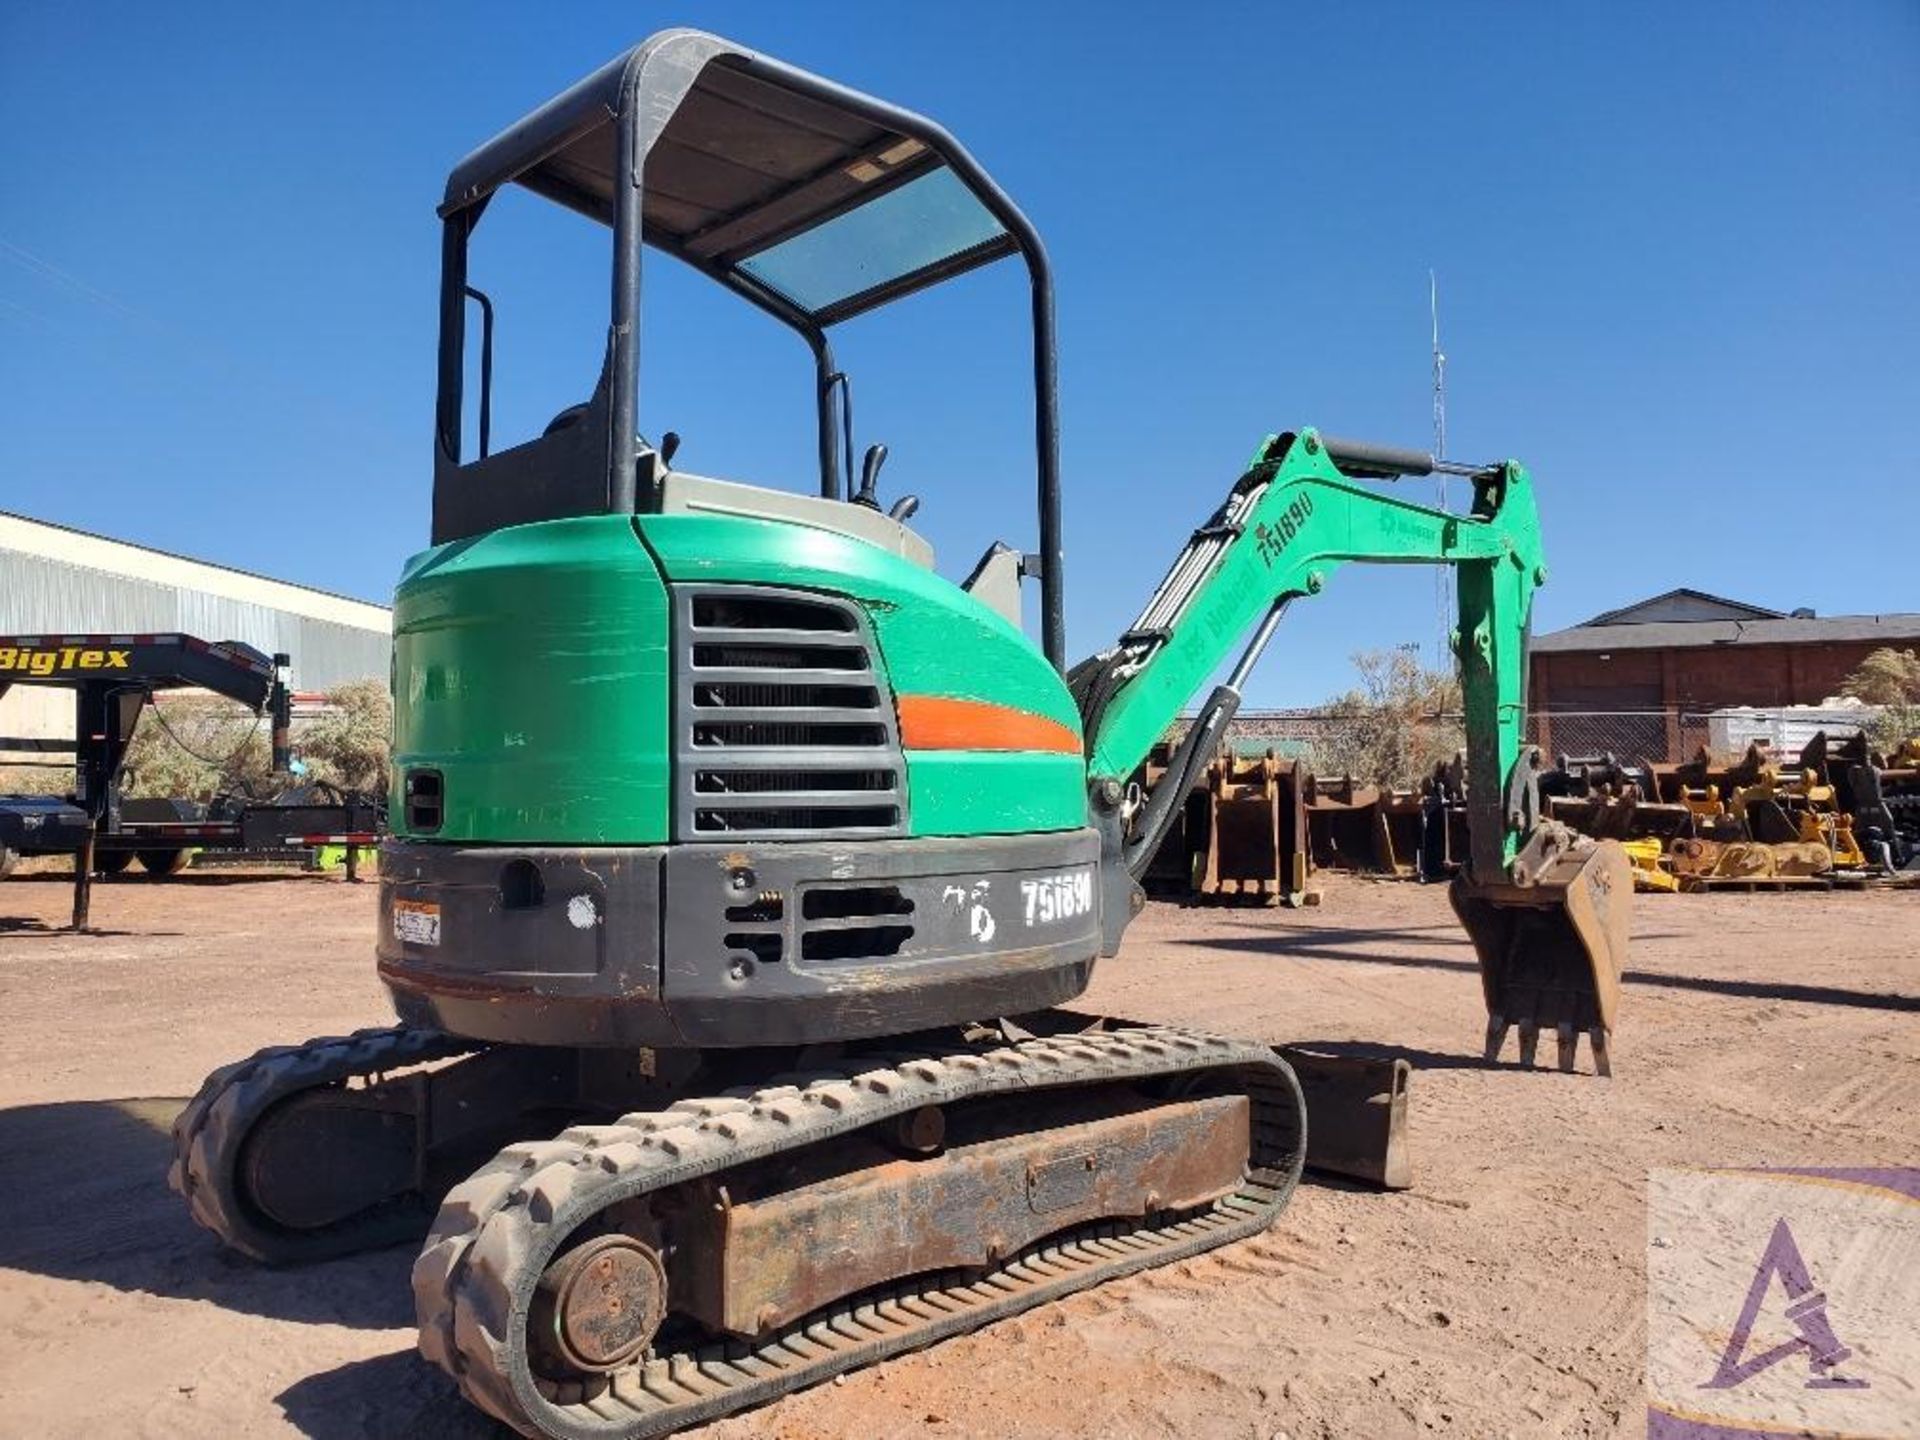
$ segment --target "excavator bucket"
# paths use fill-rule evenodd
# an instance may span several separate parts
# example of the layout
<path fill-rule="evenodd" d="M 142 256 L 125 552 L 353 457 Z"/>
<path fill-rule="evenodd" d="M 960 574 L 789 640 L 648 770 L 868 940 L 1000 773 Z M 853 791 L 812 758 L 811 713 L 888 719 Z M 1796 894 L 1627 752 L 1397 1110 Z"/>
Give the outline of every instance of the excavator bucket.
<path fill-rule="evenodd" d="M 1541 1030 L 1557 1036 L 1559 1069 L 1573 1070 L 1579 1034 L 1589 1036 L 1597 1075 L 1610 1075 L 1609 1045 L 1627 949 L 1633 880 L 1630 858 L 1616 841 L 1590 841 L 1553 825 L 1551 835 L 1535 834 L 1516 859 L 1511 883 L 1476 885 L 1464 873 L 1454 881 L 1449 897 L 1476 950 L 1488 1013 L 1485 1059 L 1497 1061 L 1509 1028 L 1518 1027 L 1520 1063 L 1532 1067 Z"/>
<path fill-rule="evenodd" d="M 1297 764 L 1271 755 L 1247 760 L 1227 752 L 1209 768 L 1210 832 L 1204 863 L 1195 865 L 1196 887 L 1201 895 L 1234 898 L 1248 902 L 1296 906 L 1305 903 L 1308 868 L 1305 812 Z"/>

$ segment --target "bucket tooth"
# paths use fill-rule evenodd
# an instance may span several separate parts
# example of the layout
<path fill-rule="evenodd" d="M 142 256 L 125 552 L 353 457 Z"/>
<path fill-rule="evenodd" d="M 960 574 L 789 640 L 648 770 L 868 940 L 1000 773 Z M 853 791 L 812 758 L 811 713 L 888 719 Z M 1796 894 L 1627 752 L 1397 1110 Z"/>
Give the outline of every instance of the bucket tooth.
<path fill-rule="evenodd" d="M 1557 1042 L 1557 1060 L 1558 1068 L 1561 1072 L 1570 1073 L 1574 1072 L 1577 1050 L 1577 1033 L 1570 1019 L 1559 1023 L 1556 1028 Z"/>
<path fill-rule="evenodd" d="M 1596 1076 L 1609 1079 L 1611 1072 L 1609 1042 L 1609 1031 L 1606 1027 L 1595 1026 L 1588 1032 L 1594 1059 Z"/>
<path fill-rule="evenodd" d="M 1521 1021 L 1518 1028 L 1519 1040 L 1519 1058 L 1521 1065 L 1527 1068 L 1533 1068 L 1536 1063 L 1536 1055 L 1540 1029 L 1535 1021 Z"/>
<path fill-rule="evenodd" d="M 1486 1063 L 1496 1063 L 1504 1045 L 1509 1026 L 1508 1022 L 1500 1014 L 1494 1014 L 1489 1017 L 1484 1044 L 1483 1058 Z"/>

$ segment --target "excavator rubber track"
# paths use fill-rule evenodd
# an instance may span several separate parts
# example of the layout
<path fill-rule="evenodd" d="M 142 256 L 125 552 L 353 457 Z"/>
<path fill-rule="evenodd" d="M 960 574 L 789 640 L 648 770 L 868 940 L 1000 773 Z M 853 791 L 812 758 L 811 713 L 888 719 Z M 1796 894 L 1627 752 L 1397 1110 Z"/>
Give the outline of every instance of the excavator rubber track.
<path fill-rule="evenodd" d="M 573 1127 L 552 1140 L 511 1146 L 448 1195 L 413 1272 L 422 1354 L 452 1375 L 470 1401 L 526 1435 L 639 1440 L 718 1418 L 1122 1275 L 1197 1254 L 1265 1229 L 1288 1203 L 1305 1154 L 1305 1105 L 1291 1069 L 1269 1047 L 1167 1028 L 1145 1027 L 955 1046 L 847 1062 L 842 1072 L 679 1103 L 660 1113 L 627 1115 L 616 1124 Z M 639 1353 L 621 1368 L 562 1380 L 536 1371 L 533 1329 L 542 1279 L 569 1238 L 617 1207 L 654 1206 L 683 1186 L 709 1186 L 751 1162 L 807 1151 L 937 1107 L 1008 1096 L 1044 1106 L 1048 1091 L 1117 1094 L 1146 1083 L 1177 1094 L 1225 1086 L 1246 1097 L 1246 1156 L 1237 1185 L 1192 1210 L 1093 1220 L 1049 1233 L 984 1267 L 923 1271 L 862 1289 L 746 1340 L 695 1333 Z"/>
<path fill-rule="evenodd" d="M 169 1186 L 187 1200 L 194 1219 L 234 1250 L 266 1264 L 291 1264 L 326 1259 L 416 1238 L 424 1229 L 431 1202 L 418 1194 L 403 1194 L 333 1224 L 305 1230 L 278 1224 L 246 1200 L 243 1167 L 247 1143 L 270 1110 L 294 1096 L 385 1076 L 487 1048 L 479 1042 L 425 1029 L 398 1026 L 360 1030 L 348 1036 L 313 1039 L 297 1046 L 271 1047 L 210 1074 L 171 1127 L 174 1152 L 168 1175 Z"/>

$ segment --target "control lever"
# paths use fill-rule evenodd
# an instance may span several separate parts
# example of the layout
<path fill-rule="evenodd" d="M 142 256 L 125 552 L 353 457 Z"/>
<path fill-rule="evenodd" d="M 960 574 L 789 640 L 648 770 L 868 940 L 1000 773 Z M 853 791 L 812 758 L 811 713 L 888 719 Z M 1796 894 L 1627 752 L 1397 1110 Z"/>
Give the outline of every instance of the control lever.
<path fill-rule="evenodd" d="M 877 478 L 888 456 L 888 447 L 882 443 L 876 443 L 868 448 L 864 456 L 861 481 L 858 492 L 852 497 L 852 503 L 877 511 L 879 507 L 876 492 Z"/>
<path fill-rule="evenodd" d="M 668 431 L 663 434 L 658 450 L 659 462 L 663 470 L 669 467 L 682 441 L 677 432 Z"/>
<path fill-rule="evenodd" d="M 920 508 L 921 501 L 917 495 L 907 495 L 898 500 L 888 511 L 889 519 L 905 524 Z"/>

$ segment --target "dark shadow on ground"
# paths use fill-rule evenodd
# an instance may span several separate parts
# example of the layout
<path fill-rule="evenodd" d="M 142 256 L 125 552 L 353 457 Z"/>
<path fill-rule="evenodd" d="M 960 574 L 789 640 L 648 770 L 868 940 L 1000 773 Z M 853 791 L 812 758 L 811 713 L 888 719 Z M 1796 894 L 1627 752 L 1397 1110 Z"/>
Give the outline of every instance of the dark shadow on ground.
<path fill-rule="evenodd" d="M 167 1127 L 183 1103 L 179 1098 L 56 1103 L 0 1110 L 0 1171 L 10 1182 L 0 1189 L 0 1268 L 102 1284 L 130 1292 L 206 1301 L 235 1311 L 291 1321 L 384 1329 L 413 1324 L 410 1277 L 415 1248 L 404 1246 L 300 1269 L 271 1270 L 233 1256 L 191 1220 L 184 1203 L 165 1183 L 172 1148 Z"/>
<path fill-rule="evenodd" d="M 66 925 L 49 925 L 38 919 L 0 916 L 0 935 L 15 938 L 54 938 L 80 935 L 99 938 L 123 938 L 137 936 L 144 938 L 179 938 L 182 932 L 113 930 L 89 926 L 85 930 L 76 932 Z"/>
<path fill-rule="evenodd" d="M 158 885 L 185 888 L 323 881 L 345 883 L 337 872 L 314 872 L 294 869 L 270 870 L 190 871 L 171 876 L 157 877 L 131 870 L 114 875 L 97 875 L 93 883 L 95 889 Z M 71 890 L 74 877 L 67 871 L 45 871 L 11 876 L 4 884 L 9 885 L 55 885 Z"/>
<path fill-rule="evenodd" d="M 1308 921 L 1276 931 L 1271 921 L 1264 923 L 1243 919 L 1238 928 L 1276 942 L 1284 941 L 1293 944 L 1331 943 L 1345 945 L 1388 942 L 1402 945 L 1451 947 L 1468 943 L 1459 924 L 1443 924 L 1386 928 L 1346 928 L 1315 921 Z M 1192 939 L 1176 942 L 1184 944 L 1203 944 L 1208 942 Z M 1277 951 L 1284 948 L 1276 943 L 1272 948 Z"/>
<path fill-rule="evenodd" d="M 1309 1039 L 1286 1042 L 1291 1048 L 1339 1057 L 1373 1060 L 1406 1059 L 1416 1070 L 1522 1068 L 1518 1066 L 1489 1066 L 1478 1053 L 1460 1053 L 1440 1052 L 1390 1043 L 1364 1040 L 1332 1040 Z"/>
<path fill-rule="evenodd" d="M 275 1397 L 289 1422 L 312 1440 L 372 1440 L 404 1436 L 411 1440 L 494 1440 L 514 1433 L 486 1416 L 461 1397 L 452 1381 L 410 1347 L 381 1356 L 352 1362 L 300 1380 Z"/>
<path fill-rule="evenodd" d="M 1449 931 L 1451 939 L 1426 938 L 1398 929 L 1317 929 L 1277 932 L 1264 930 L 1254 935 L 1226 938 L 1177 938 L 1169 942 L 1177 946 L 1314 960 L 1320 959 L 1401 967 L 1478 972 L 1474 960 L 1391 954 L 1369 946 L 1439 945 L 1471 954 L 1469 944 L 1459 927 L 1429 927 Z"/>
<path fill-rule="evenodd" d="M 1310 1165 L 1303 1171 L 1298 1183 L 1302 1187 L 1309 1187 L 1356 1194 L 1375 1195 L 1385 1193 L 1381 1187 L 1366 1181 L 1328 1171 L 1320 1170 Z"/>
<path fill-rule="evenodd" d="M 1338 962 L 1478 973 L 1476 961 L 1390 954 L 1351 948 L 1383 942 L 1411 943 L 1395 930 L 1328 930 L 1227 938 L 1183 938 L 1170 941 L 1175 945 Z M 1695 976 L 1630 970 L 1621 977 L 1626 985 L 1677 989 L 1719 994 L 1734 998 L 1887 1010 L 1895 1012 L 1920 1012 L 1920 996 L 1778 981 Z M 1633 937 L 1636 942 L 1670 937 L 1661 933 Z"/>
<path fill-rule="evenodd" d="M 1920 996 L 1783 982 L 1741 980 L 1627 971 L 1622 978 L 1629 984 L 1709 992 L 1740 998 L 1887 1010 L 1897 1012 L 1920 1012 Z"/>

